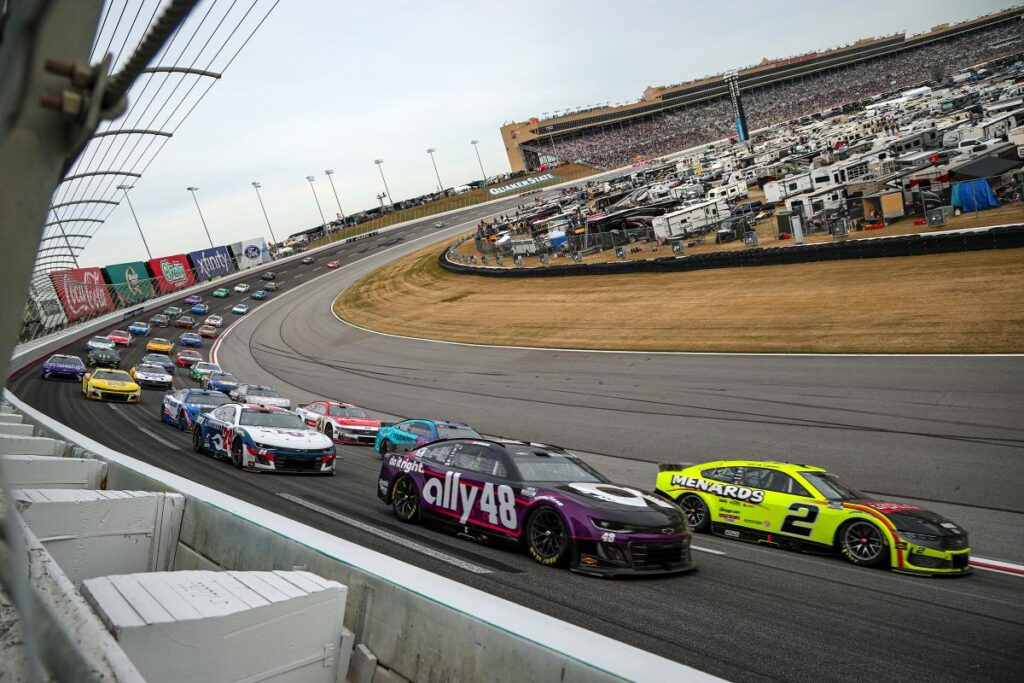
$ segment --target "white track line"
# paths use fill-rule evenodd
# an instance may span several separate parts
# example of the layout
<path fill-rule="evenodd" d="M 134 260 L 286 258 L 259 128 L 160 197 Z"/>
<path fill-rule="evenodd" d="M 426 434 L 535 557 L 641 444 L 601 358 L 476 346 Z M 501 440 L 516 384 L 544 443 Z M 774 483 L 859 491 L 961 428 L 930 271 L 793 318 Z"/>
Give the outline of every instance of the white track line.
<path fill-rule="evenodd" d="M 277 494 L 278 496 L 343 523 L 349 525 L 383 539 L 397 544 L 446 563 L 476 574 L 488 574 L 492 571 L 461 559 L 375 527 L 296 496 L 283 492 Z"/>
<path fill-rule="evenodd" d="M 691 544 L 691 549 L 701 552 L 717 555 L 724 555 L 728 554 L 723 551 L 716 550 Z"/>
<path fill-rule="evenodd" d="M 970 558 L 970 565 L 975 568 L 1006 574 L 1022 577 L 1024 577 L 1024 565 L 977 557 Z"/>

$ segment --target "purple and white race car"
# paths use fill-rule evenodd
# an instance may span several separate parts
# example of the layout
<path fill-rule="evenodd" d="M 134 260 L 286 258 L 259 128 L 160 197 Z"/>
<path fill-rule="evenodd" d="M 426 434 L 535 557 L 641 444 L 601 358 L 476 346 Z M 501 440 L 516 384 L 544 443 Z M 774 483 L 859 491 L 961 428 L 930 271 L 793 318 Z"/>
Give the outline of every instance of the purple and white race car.
<path fill-rule="evenodd" d="M 86 366 L 78 356 L 65 354 L 54 354 L 42 365 L 42 379 L 60 379 L 71 380 L 81 382 L 87 370 Z"/>
<path fill-rule="evenodd" d="M 412 523 L 424 520 L 438 521 L 462 535 L 484 540 L 497 539 L 521 544 L 538 563 L 554 566 L 566 566 L 577 572 L 599 576 L 670 574 L 694 569 L 690 551 L 691 533 L 683 510 L 661 496 L 612 483 L 573 454 L 556 447 L 516 441 L 472 439 L 439 441 L 407 453 L 385 454 L 378 482 L 378 498 L 390 505 L 400 521 Z"/>

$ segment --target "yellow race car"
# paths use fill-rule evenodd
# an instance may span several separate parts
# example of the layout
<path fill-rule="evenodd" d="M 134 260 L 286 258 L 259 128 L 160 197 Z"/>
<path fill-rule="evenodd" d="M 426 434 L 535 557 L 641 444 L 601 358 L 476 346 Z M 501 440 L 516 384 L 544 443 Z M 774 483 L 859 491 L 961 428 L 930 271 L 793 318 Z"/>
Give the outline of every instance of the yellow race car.
<path fill-rule="evenodd" d="M 169 340 L 165 338 L 153 338 L 147 343 L 146 350 L 148 352 L 163 353 L 170 354 L 173 348 L 173 343 Z"/>
<path fill-rule="evenodd" d="M 722 460 L 685 467 L 671 464 L 660 464 L 655 490 L 675 502 L 683 509 L 692 528 L 730 538 L 800 550 L 839 552 L 856 565 L 875 567 L 886 566 L 895 571 L 914 574 L 949 575 L 970 573 L 968 534 L 964 529 L 937 513 L 914 505 L 874 500 L 822 468 L 788 463 L 740 460 Z"/>
<path fill-rule="evenodd" d="M 133 403 L 139 402 L 141 397 L 141 389 L 128 372 L 122 370 L 104 369 L 97 368 L 92 370 L 84 375 L 82 385 L 82 392 L 89 400 L 104 400 Z"/>

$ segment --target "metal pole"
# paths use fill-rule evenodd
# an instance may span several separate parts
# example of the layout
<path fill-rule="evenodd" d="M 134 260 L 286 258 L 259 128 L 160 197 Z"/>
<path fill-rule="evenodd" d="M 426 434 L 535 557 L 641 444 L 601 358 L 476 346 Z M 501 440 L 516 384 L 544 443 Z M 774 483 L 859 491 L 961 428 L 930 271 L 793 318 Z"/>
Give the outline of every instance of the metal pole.
<path fill-rule="evenodd" d="M 314 183 L 315 177 L 311 175 L 306 177 L 307 181 L 309 181 L 312 192 L 319 212 L 321 216 L 322 222 L 322 226 L 326 231 L 326 226 L 327 222 L 322 211 L 322 209 L 315 191 Z"/>
<path fill-rule="evenodd" d="M 440 178 L 436 164 L 434 154 L 437 150 L 434 148 L 430 148 L 426 151 L 430 156 L 435 172 L 438 182 L 438 188 L 439 192 L 443 192 L 443 184 Z"/>
<path fill-rule="evenodd" d="M 127 190 L 133 188 L 130 186 L 120 185 L 116 188 L 123 191 L 124 195 L 134 219 L 139 233 L 147 253 L 148 260 L 152 260 L 153 258 L 149 247 L 142 230 L 139 220 L 128 195 Z"/>
<path fill-rule="evenodd" d="M 272 229 L 271 224 L 260 194 L 259 190 L 261 186 L 261 183 L 255 181 L 251 183 L 256 192 L 258 199 L 274 244 L 278 243 Z"/>
<path fill-rule="evenodd" d="M 478 148 L 479 140 L 473 139 L 475 140 L 471 140 L 471 144 L 473 145 L 478 161 L 480 168 L 483 182 L 486 184 L 487 176 L 484 170 Z"/>
<path fill-rule="evenodd" d="M 394 202 L 387 185 L 385 177 L 382 170 L 383 159 L 378 159 L 374 162 L 378 168 L 384 185 L 385 191 L 386 196 L 388 197 L 389 203 L 393 208 Z"/>
<path fill-rule="evenodd" d="M 187 189 L 192 195 L 203 226 L 208 238 L 211 248 L 215 246 L 214 245 L 207 226 L 195 193 L 200 188 L 196 187 L 188 187 Z"/>
<path fill-rule="evenodd" d="M 347 219 L 341 206 L 339 197 L 332 179 L 334 171 L 329 169 L 325 171 L 331 185 L 338 207 L 339 213 L 341 216 L 343 223 L 343 227 L 347 227 Z"/>

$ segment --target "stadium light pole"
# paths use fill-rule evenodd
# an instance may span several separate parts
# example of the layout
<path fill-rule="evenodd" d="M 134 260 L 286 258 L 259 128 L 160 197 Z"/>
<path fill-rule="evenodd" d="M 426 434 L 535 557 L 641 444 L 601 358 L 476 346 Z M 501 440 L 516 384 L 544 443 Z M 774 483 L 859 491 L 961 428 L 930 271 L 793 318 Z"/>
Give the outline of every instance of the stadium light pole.
<path fill-rule="evenodd" d="M 334 172 L 331 168 L 324 171 L 328 178 L 338 206 L 339 213 L 343 222 L 343 227 L 347 227 L 347 220 L 341 205 L 339 197 L 332 179 Z"/>
<path fill-rule="evenodd" d="M 393 208 L 394 204 L 393 198 L 391 195 L 382 169 L 383 159 L 376 159 L 374 162 L 377 166 L 381 176 L 384 186 L 385 190 L 385 194 L 389 201 L 389 203 Z"/>
<path fill-rule="evenodd" d="M 195 193 L 200 188 L 193 186 L 186 188 L 192 195 L 203 225 L 212 249 L 214 247 L 213 242 L 199 204 Z"/>
<path fill-rule="evenodd" d="M 481 172 L 483 181 L 486 185 L 487 178 L 486 174 L 484 170 L 478 148 L 479 140 L 475 139 L 470 141 L 473 146 L 477 157 Z"/>
<path fill-rule="evenodd" d="M 314 183 L 315 177 L 311 175 L 305 177 L 308 182 L 309 181 L 312 192 L 319 212 L 321 216 L 322 222 L 322 226 L 326 230 L 326 222 L 321 206 L 319 202 L 318 197 L 315 191 Z"/>
<path fill-rule="evenodd" d="M 435 159 L 434 154 L 436 152 L 436 148 L 429 148 L 426 150 L 431 159 L 432 163 L 438 183 L 439 192 L 443 192 L 443 184 L 440 178 Z"/>
<path fill-rule="evenodd" d="M 254 181 L 251 183 L 256 192 L 258 199 L 260 205 L 271 235 L 273 243 L 277 243 L 271 224 L 259 191 L 262 186 L 260 182 Z"/>
<path fill-rule="evenodd" d="M 118 185 L 117 189 L 122 190 L 135 222 L 139 233 L 147 253 L 148 260 L 152 260 L 151 252 L 143 233 L 142 229 L 127 192 L 129 189 L 133 189 L 133 186 L 129 185 Z"/>

